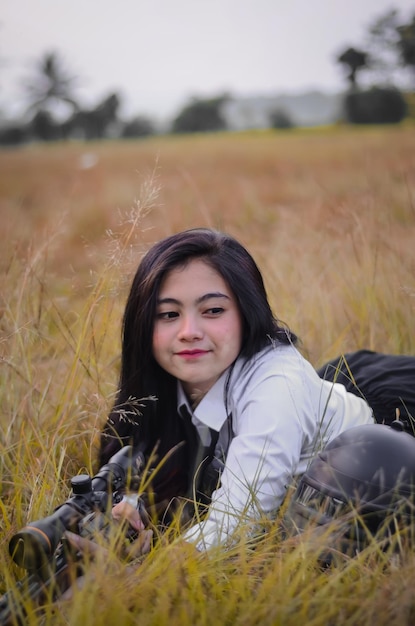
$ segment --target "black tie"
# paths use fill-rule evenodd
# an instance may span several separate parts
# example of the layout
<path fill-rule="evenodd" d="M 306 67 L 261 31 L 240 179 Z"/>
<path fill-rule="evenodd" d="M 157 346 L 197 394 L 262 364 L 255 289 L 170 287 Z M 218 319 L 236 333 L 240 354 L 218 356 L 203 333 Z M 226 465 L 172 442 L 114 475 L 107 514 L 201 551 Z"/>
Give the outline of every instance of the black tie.
<path fill-rule="evenodd" d="M 206 428 L 206 440 L 203 444 L 198 431 L 192 421 L 192 417 L 186 405 L 181 405 L 180 410 L 183 419 L 189 450 L 189 486 L 188 493 L 189 497 L 194 498 L 194 494 L 199 492 L 199 488 L 202 482 L 205 468 L 212 458 L 214 454 L 215 447 L 218 439 L 219 433 L 211 428 Z"/>

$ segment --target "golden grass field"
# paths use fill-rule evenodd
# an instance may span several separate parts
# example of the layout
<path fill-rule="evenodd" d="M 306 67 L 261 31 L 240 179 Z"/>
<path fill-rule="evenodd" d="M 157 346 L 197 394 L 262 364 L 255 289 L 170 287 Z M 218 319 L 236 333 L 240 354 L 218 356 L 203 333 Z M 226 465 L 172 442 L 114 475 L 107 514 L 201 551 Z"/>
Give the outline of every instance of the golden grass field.
<path fill-rule="evenodd" d="M 95 456 L 98 435 L 116 392 L 120 346 L 120 323 L 129 283 L 141 256 L 151 242 L 180 229 L 201 225 L 224 229 L 239 238 L 252 252 L 263 272 L 273 310 L 301 337 L 303 351 L 315 366 L 343 352 L 361 348 L 398 353 L 415 354 L 415 129 L 412 125 L 378 128 L 334 128 L 277 132 L 160 137 L 141 141 L 36 145 L 0 151 L 1 269 L 0 341 L 1 523 L 0 594 L 24 574 L 9 560 L 7 547 L 10 537 L 27 522 L 47 515 L 69 496 L 69 479 L 74 473 L 97 471 Z M 375 543 L 366 553 L 324 572 L 318 567 L 316 546 L 281 541 L 276 523 L 254 551 L 245 541 L 229 552 L 217 550 L 208 555 L 181 554 L 176 543 L 156 547 L 133 574 L 128 572 L 112 551 L 90 564 L 91 576 L 71 601 L 47 606 L 43 617 L 28 605 L 27 624 L 113 625 L 117 624 L 265 626 L 411 625 L 415 624 L 415 554 L 409 552 L 399 563 L 383 554 Z"/>

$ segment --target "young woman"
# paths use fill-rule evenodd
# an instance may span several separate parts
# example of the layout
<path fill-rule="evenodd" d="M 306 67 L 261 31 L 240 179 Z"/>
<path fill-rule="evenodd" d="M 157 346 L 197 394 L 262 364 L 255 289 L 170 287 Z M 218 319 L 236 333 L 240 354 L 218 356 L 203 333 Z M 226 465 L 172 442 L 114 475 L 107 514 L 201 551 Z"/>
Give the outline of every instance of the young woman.
<path fill-rule="evenodd" d="M 270 308 L 260 271 L 248 251 L 231 236 L 209 229 L 192 229 L 167 237 L 152 247 L 142 260 L 134 278 L 124 314 L 121 372 L 118 397 L 102 433 L 100 461 L 103 465 L 120 446 L 130 443 L 140 447 L 154 468 L 147 498 L 148 509 L 161 520 L 167 520 L 184 501 L 206 504 L 205 517 L 194 517 L 183 536 L 200 550 L 226 543 L 242 520 L 256 520 L 262 514 L 272 515 L 279 507 L 291 482 L 305 471 L 310 461 L 327 442 L 351 427 L 374 422 L 373 407 L 361 397 L 366 390 L 362 379 L 358 392 L 334 381 L 341 368 L 329 367 L 330 381 L 323 380 L 296 348 L 297 337 L 276 319 Z M 114 509 L 114 517 L 125 515 L 137 530 L 145 528 L 138 511 L 124 502 Z M 393 400 L 388 421 L 396 419 Z M 413 394 L 406 405 L 411 410 L 415 404 Z"/>

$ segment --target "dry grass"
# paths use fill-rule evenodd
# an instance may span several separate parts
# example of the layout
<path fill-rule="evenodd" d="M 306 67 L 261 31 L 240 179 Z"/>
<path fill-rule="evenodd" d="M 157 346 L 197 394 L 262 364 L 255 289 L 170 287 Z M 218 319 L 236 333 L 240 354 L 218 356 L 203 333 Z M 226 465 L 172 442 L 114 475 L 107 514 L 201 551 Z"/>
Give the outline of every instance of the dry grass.
<path fill-rule="evenodd" d="M 365 347 L 382 351 L 414 353 L 415 247 L 415 128 L 405 126 L 394 128 L 346 129 L 159 138 L 138 142 L 36 146 L 0 152 L 1 270 L 0 346 L 2 375 L 0 381 L 1 418 L 0 495 L 2 552 L 0 558 L 0 588 L 13 586 L 14 575 L 22 575 L 8 558 L 6 546 L 11 536 L 27 521 L 45 516 L 68 496 L 68 477 L 82 470 L 94 471 L 96 438 L 116 391 L 119 358 L 120 320 L 130 278 L 142 254 L 151 242 L 180 229 L 200 225 L 214 226 L 236 235 L 251 250 L 261 266 L 275 312 L 302 337 L 305 352 L 316 366 L 341 352 Z M 280 540 L 275 527 L 254 551 L 244 542 L 232 552 L 180 559 L 180 547 L 173 545 L 155 549 L 135 574 L 130 576 L 111 553 L 107 563 L 90 565 L 95 575 L 71 602 L 49 608 L 43 620 L 29 611 L 28 624 L 203 624 L 272 625 L 414 624 L 415 614 L 411 581 L 415 573 L 412 554 L 397 568 L 376 549 L 335 569 L 321 572 L 316 562 L 316 551 L 302 544 L 291 547 Z"/>

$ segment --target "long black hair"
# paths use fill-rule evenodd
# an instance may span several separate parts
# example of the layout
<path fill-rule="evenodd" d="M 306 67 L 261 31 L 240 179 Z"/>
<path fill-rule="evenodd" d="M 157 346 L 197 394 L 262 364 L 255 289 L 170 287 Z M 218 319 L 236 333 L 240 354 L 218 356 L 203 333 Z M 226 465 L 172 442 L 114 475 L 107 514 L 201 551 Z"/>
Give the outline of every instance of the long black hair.
<path fill-rule="evenodd" d="M 201 258 L 221 275 L 232 291 L 237 301 L 243 324 L 241 355 L 250 358 L 268 344 L 272 340 L 286 344 L 296 342 L 296 336 L 273 315 L 268 300 L 262 276 L 254 260 L 244 246 L 231 236 L 211 229 L 195 228 L 174 234 L 156 243 L 144 256 L 133 279 L 123 318 L 122 357 L 118 396 L 103 433 L 101 443 L 100 461 L 105 462 L 122 445 L 131 440 L 135 444 L 144 445 L 148 453 L 158 442 L 160 454 L 165 454 L 182 439 L 181 422 L 177 414 L 177 381 L 157 364 L 152 353 L 152 341 L 158 296 L 162 282 L 168 273 L 175 268 L 186 265 L 192 259 Z"/>

